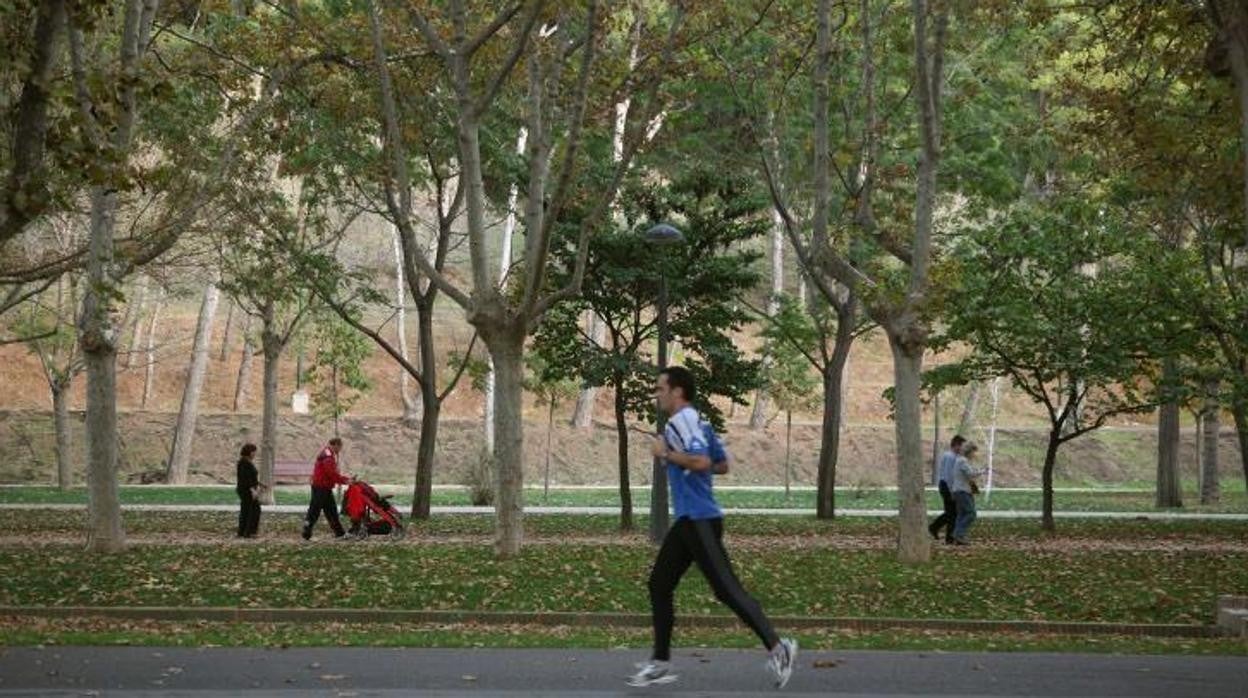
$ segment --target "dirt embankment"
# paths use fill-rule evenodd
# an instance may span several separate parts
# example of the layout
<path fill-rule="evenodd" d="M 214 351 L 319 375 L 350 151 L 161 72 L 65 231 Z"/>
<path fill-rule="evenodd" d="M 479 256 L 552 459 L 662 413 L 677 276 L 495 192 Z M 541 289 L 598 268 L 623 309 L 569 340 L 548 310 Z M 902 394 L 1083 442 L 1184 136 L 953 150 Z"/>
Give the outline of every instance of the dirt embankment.
<path fill-rule="evenodd" d="M 1106 428 L 1066 444 L 1059 455 L 1058 478 L 1065 482 L 1114 484 L 1148 480 L 1155 475 L 1156 435 L 1151 428 Z M 377 482 L 412 482 L 420 432 L 394 417 L 360 417 L 341 420 L 346 468 Z M 49 482 L 56 476 L 52 416 L 43 410 L 0 411 L 0 483 Z M 553 484 L 617 484 L 617 442 L 614 428 L 603 423 L 581 430 L 558 422 L 550 434 L 550 477 Z M 201 414 L 193 446 L 191 479 L 198 482 L 226 482 L 233 478 L 233 463 L 241 443 L 259 440 L 259 418 L 255 414 Z M 843 438 L 837 480 L 845 488 L 895 484 L 894 433 L 891 425 L 874 426 L 849 426 Z M 164 469 L 176 415 L 172 413 L 124 412 L 120 415 L 121 481 L 134 482 Z M 784 484 L 785 434 L 781 425 L 757 432 L 734 422 L 728 430 L 726 440 L 738 463 L 729 479 L 734 484 Z M 993 482 L 1001 487 L 1038 484 L 1046 434 L 1041 429 L 998 429 Z M 460 484 L 469 465 L 479 455 L 483 441 L 480 421 L 473 419 L 443 419 L 434 482 Z M 284 460 L 311 459 L 333 428 L 308 416 L 280 416 L 278 458 Z M 814 485 L 820 433 L 816 424 L 794 425 L 790 458 L 793 483 Z M 525 482 L 541 483 L 545 469 L 547 430 L 544 423 L 529 423 L 525 434 Z M 630 433 L 630 481 L 635 484 L 648 483 L 651 465 L 644 436 Z M 1220 457 L 1225 478 L 1239 478 L 1240 460 L 1234 432 L 1223 432 Z M 71 448 L 77 479 L 82 479 L 84 452 L 81 412 L 72 414 Z M 1188 429 L 1180 451 L 1185 476 L 1195 478 L 1196 451 L 1193 436 Z"/>

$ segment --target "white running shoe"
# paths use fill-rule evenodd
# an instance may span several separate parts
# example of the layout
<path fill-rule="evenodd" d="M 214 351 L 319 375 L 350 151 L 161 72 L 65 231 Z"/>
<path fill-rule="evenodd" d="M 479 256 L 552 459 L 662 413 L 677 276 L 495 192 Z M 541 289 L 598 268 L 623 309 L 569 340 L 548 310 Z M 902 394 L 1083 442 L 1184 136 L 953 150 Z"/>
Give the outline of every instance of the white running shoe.
<path fill-rule="evenodd" d="M 637 673 L 627 679 L 628 685 L 634 687 L 644 687 L 674 682 L 678 677 L 670 672 L 671 668 L 670 662 L 666 661 L 653 660 L 635 664 L 638 669 Z"/>
<path fill-rule="evenodd" d="M 793 669 L 798 648 L 797 640 L 790 638 L 782 638 L 772 650 L 767 665 L 768 669 L 774 674 L 776 688 L 783 688 L 790 679 Z"/>

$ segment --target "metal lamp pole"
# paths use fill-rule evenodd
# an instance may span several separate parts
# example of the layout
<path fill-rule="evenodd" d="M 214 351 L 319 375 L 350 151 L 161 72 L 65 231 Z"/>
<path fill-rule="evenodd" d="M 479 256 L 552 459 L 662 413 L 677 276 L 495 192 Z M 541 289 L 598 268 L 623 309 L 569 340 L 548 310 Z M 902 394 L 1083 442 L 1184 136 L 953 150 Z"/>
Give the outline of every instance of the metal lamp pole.
<path fill-rule="evenodd" d="M 650 540 L 656 544 L 661 543 L 669 527 L 667 473 L 665 461 L 657 457 L 652 460 L 652 486 L 650 509 Z M 666 272 L 666 265 L 660 263 L 660 281 L 657 305 L 658 323 L 658 367 L 660 371 L 667 367 L 667 355 L 669 338 L 667 317 L 668 295 Z M 645 239 L 656 246 L 668 246 L 681 244 L 684 240 L 683 234 L 673 226 L 666 224 L 657 224 L 645 232 Z M 663 434 L 668 415 L 656 405 L 657 422 L 656 427 L 657 434 Z"/>

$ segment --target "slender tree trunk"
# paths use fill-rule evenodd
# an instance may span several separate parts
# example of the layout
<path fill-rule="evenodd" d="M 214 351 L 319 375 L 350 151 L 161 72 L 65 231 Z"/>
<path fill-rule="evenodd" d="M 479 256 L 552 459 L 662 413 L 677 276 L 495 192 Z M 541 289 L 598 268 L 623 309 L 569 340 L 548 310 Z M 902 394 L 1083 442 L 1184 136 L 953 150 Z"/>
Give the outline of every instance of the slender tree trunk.
<path fill-rule="evenodd" d="M 523 332 L 511 331 L 501 336 L 495 336 L 489 346 L 493 357 L 498 389 L 496 396 L 494 431 L 496 440 L 494 450 L 495 465 L 496 554 L 502 558 L 510 558 L 519 554 L 523 539 L 523 428 L 522 417 L 523 395 Z"/>
<path fill-rule="evenodd" d="M 413 519 L 426 519 L 430 517 L 434 463 L 436 453 L 441 403 L 437 391 L 437 369 L 434 345 L 433 314 L 433 296 L 429 295 L 417 304 L 418 338 L 423 383 L 419 386 L 422 405 L 420 440 L 417 456 L 412 512 Z"/>
<path fill-rule="evenodd" d="M 983 385 L 982 381 L 975 381 L 970 384 L 958 425 L 957 434 L 967 438 L 974 426 L 976 412 L 981 391 Z"/>
<path fill-rule="evenodd" d="M 1175 401 L 1169 401 L 1162 404 L 1159 411 L 1158 426 L 1158 445 L 1156 495 L 1156 506 L 1160 508 L 1181 507 L 1182 501 L 1179 474 L 1179 447 L 1181 435 L 1180 426 L 1180 405 Z M 1172 361 L 1167 361 L 1163 372 L 1170 374 L 1175 373 Z"/>
<path fill-rule="evenodd" d="M 227 298 L 227 315 L 225 321 L 222 340 L 218 360 L 224 362 L 228 357 L 228 352 L 233 340 L 235 304 L 232 300 Z"/>
<path fill-rule="evenodd" d="M 199 408 L 200 396 L 208 365 L 212 328 L 219 297 L 219 289 L 211 282 L 205 290 L 200 310 L 192 351 L 192 355 L 174 436 L 174 441 L 165 480 L 172 484 L 186 484 Z"/>
<path fill-rule="evenodd" d="M 1240 402 L 1233 407 L 1232 413 L 1236 428 L 1240 450 L 1241 464 L 1244 477 L 1245 488 L 1248 492 L 1248 403 Z"/>
<path fill-rule="evenodd" d="M 1062 426 L 1058 425 L 1050 430 L 1042 472 L 1042 529 L 1049 532 L 1055 531 L 1053 477 L 1057 453 L 1061 442 L 1062 432 Z"/>
<path fill-rule="evenodd" d="M 50 388 L 53 405 L 57 468 L 57 484 L 59 489 L 63 491 L 72 487 L 72 458 L 69 426 L 68 394 L 69 382 L 55 380 L 51 382 Z"/>
<path fill-rule="evenodd" d="M 856 302 L 851 296 L 838 312 L 837 334 L 832 353 L 823 371 L 824 405 L 821 430 L 821 444 L 818 463 L 817 486 L 817 518 L 832 520 L 835 516 L 835 494 L 837 467 L 839 460 L 839 449 L 845 410 L 844 390 L 845 372 L 853 342 L 853 320 L 857 312 Z"/>
<path fill-rule="evenodd" d="M 592 425 L 594 408 L 597 397 L 597 386 L 587 386 L 579 392 L 570 422 L 574 427 L 587 428 Z M 589 325 L 589 335 L 597 346 L 602 346 L 606 339 L 606 326 L 591 309 L 587 314 L 587 321 Z"/>
<path fill-rule="evenodd" d="M 262 489 L 260 499 L 263 504 L 273 504 L 274 500 L 272 488 L 275 456 L 277 447 L 278 375 L 280 356 L 283 348 L 280 336 L 277 333 L 274 303 L 270 300 L 265 306 L 262 313 L 262 323 L 261 344 L 264 358 L 263 383 L 262 434 L 260 448 L 260 461 L 257 465 L 260 482 L 270 486 Z"/>
<path fill-rule="evenodd" d="M 784 461 L 784 477 L 785 499 L 787 502 L 790 496 L 791 474 L 791 442 L 792 420 L 792 410 L 786 410 L 785 454 Z"/>
<path fill-rule="evenodd" d="M 783 262 L 784 234 L 783 221 L 778 211 L 772 207 L 772 227 L 770 233 L 769 257 L 771 270 L 771 294 L 768 300 L 767 309 L 768 317 L 774 317 L 779 309 L 779 299 L 783 291 Z M 768 397 L 763 387 L 757 390 L 749 424 L 750 428 L 754 430 L 762 429 L 766 423 L 768 408 Z M 763 360 L 764 370 L 771 365 L 771 357 L 764 355 Z"/>
<path fill-rule="evenodd" d="M 546 432 L 545 457 L 543 483 L 543 503 L 548 503 L 548 497 L 550 481 L 551 447 L 554 424 L 554 416 L 556 405 L 555 399 L 552 396 L 549 402 L 548 409 L 548 420 Z"/>
<path fill-rule="evenodd" d="M 147 409 L 154 389 L 156 360 L 155 355 L 155 338 L 160 315 L 164 304 L 159 296 L 155 301 L 148 323 L 145 340 L 146 346 L 146 358 L 144 386 L 141 403 L 141 409 Z"/>
<path fill-rule="evenodd" d="M 627 412 L 622 377 L 617 377 L 614 383 L 614 412 L 617 435 L 617 458 L 619 490 L 621 504 L 620 523 L 620 531 L 631 531 L 634 527 L 630 481 L 629 460 L 629 438 L 627 426 Z"/>
<path fill-rule="evenodd" d="M 1219 25 L 1219 38 L 1225 42 L 1229 66 L 1236 89 L 1236 93 L 1240 114 L 1240 131 L 1241 151 L 1244 164 L 1248 168 L 1248 8 L 1243 7 L 1242 0 L 1219 1 L 1214 0 L 1209 4 Z M 1248 249 L 1248 171 L 1245 171 L 1242 184 L 1243 228 L 1242 245 Z"/>
<path fill-rule="evenodd" d="M 126 312 L 127 319 L 122 327 L 128 338 L 124 359 L 124 366 L 128 369 L 135 365 L 135 358 L 139 350 L 139 330 L 143 310 L 145 305 L 149 282 L 146 277 L 141 277 L 136 290 L 132 309 L 129 305 Z"/>
<path fill-rule="evenodd" d="M 1200 503 L 1205 505 L 1217 503 L 1220 499 L 1220 486 L 1218 470 L 1219 463 L 1220 419 L 1221 406 L 1219 398 L 1219 384 L 1216 380 L 1208 383 L 1205 387 L 1205 393 L 1201 416 L 1202 436 L 1203 446 L 1200 461 L 1201 474 Z"/>
<path fill-rule="evenodd" d="M 404 263 L 400 235 L 397 227 L 391 222 L 390 227 L 395 264 L 396 282 L 395 297 L 397 346 L 402 357 L 408 360 L 408 348 L 406 330 L 406 307 L 407 289 L 404 274 Z M 411 394 L 409 387 L 410 375 L 401 365 L 398 369 L 398 380 L 400 397 L 403 408 L 402 421 L 409 425 L 415 424 L 419 418 L 417 402 Z"/>
<path fill-rule="evenodd" d="M 252 317 L 247 314 L 242 331 L 244 338 L 232 407 L 234 412 L 239 412 L 247 400 L 251 379 L 252 367 L 256 350 L 250 332 Z"/>
<path fill-rule="evenodd" d="M 934 486 L 937 485 L 937 472 L 941 438 L 940 411 L 940 395 L 937 391 L 933 397 L 933 432 L 931 466 L 931 476 L 930 481 Z"/>
<path fill-rule="evenodd" d="M 505 292 L 512 260 L 513 238 L 517 219 L 516 210 L 518 195 L 518 186 L 513 184 L 509 190 L 508 213 L 504 226 L 500 249 L 500 266 L 497 287 Z M 494 427 L 497 396 L 496 376 L 491 356 L 489 371 L 486 377 L 485 396 L 484 425 L 487 447 L 493 450 L 496 437 Z M 522 155 L 525 151 L 528 133 L 526 128 L 520 128 L 517 141 L 517 154 Z"/>
<path fill-rule="evenodd" d="M 930 560 L 930 546 L 926 528 L 925 487 L 925 467 L 919 394 L 921 385 L 922 345 L 916 346 L 889 330 L 888 337 L 893 356 L 895 382 L 895 424 L 898 467 L 899 528 L 898 547 L 899 559 L 906 563 L 924 563 Z"/>
<path fill-rule="evenodd" d="M 117 478 L 116 348 L 111 316 L 110 289 L 116 287 L 112 271 L 114 247 L 113 236 L 118 193 L 97 186 L 93 191 L 89 250 L 88 273 L 79 337 L 87 374 L 86 417 L 87 475 L 89 496 L 87 550 L 91 552 L 116 552 L 125 548 L 125 537 L 121 517 Z"/>

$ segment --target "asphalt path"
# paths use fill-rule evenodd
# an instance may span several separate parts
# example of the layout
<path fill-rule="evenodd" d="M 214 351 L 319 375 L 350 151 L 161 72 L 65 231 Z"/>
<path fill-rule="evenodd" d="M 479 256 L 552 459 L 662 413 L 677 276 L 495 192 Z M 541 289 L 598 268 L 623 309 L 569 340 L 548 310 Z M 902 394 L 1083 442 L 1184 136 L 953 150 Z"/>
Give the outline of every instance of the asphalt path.
<path fill-rule="evenodd" d="M 623 681 L 645 654 L 637 650 L 295 648 L 291 649 L 106 647 L 21 647 L 0 649 L 0 696 L 136 695 L 227 696 L 416 696 L 427 698 L 550 696 L 777 696 L 764 668 L 764 651 L 678 649 L 673 656 L 677 683 L 634 690 Z M 854 651 L 799 652 L 797 669 L 782 694 L 800 696 L 960 696 L 974 698 L 1021 697 L 1198 698 L 1248 696 L 1248 657 L 1137 656 L 1037 653 L 972 653 Z"/>

